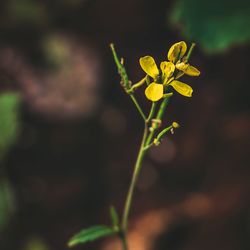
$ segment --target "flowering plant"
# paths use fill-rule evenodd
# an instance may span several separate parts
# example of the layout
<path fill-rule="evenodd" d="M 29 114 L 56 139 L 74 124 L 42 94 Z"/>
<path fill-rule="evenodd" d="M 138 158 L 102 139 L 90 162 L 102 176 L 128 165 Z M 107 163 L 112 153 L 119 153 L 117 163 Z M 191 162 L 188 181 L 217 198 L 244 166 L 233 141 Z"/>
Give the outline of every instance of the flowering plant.
<path fill-rule="evenodd" d="M 159 101 L 169 89 L 168 87 L 171 86 L 180 94 L 187 97 L 191 97 L 193 92 L 192 88 L 188 85 L 184 83 L 177 80 L 179 78 L 184 74 L 191 76 L 199 76 L 200 71 L 187 63 L 187 58 L 184 56 L 187 50 L 187 46 L 185 42 L 181 41 L 173 45 L 170 49 L 168 53 L 168 61 L 161 62 L 160 67 L 160 72 L 152 56 L 147 56 L 140 58 L 140 64 L 145 73 L 153 79 L 153 82 L 149 84 L 145 91 L 146 96 L 149 100 L 154 101 Z M 176 74 L 176 70 L 178 71 Z"/>
<path fill-rule="evenodd" d="M 179 126 L 178 122 L 173 122 L 168 126 L 160 130 L 164 113 L 171 97 L 173 95 L 172 88 L 181 95 L 188 97 L 192 97 L 193 89 L 189 85 L 178 80 L 182 75 L 196 76 L 200 76 L 200 71 L 189 64 L 189 60 L 195 45 L 193 43 L 187 53 L 187 45 L 183 40 L 172 45 L 168 52 L 167 57 L 168 61 L 161 62 L 159 70 L 153 57 L 149 56 L 145 56 L 140 58 L 139 62 L 142 69 L 147 75 L 142 80 L 134 84 L 129 79 L 125 68 L 123 59 L 119 59 L 113 44 L 110 45 L 117 68 L 121 78 L 121 85 L 132 100 L 136 107 L 144 122 L 144 130 L 141 143 L 136 160 L 132 177 L 121 218 L 119 216 L 114 207 L 110 207 L 110 214 L 112 222 L 112 226 L 100 225 L 94 226 L 83 230 L 71 238 L 69 242 L 70 247 L 93 240 L 111 235 L 116 235 L 120 238 L 123 250 L 128 250 L 127 239 L 128 220 L 136 184 L 141 170 L 144 157 L 149 148 L 153 146 L 158 146 L 161 142 L 164 136 L 169 132 L 173 133 Z M 146 84 L 145 93 L 146 98 L 151 101 L 151 107 L 147 116 L 142 109 L 135 96 L 135 91 Z"/>

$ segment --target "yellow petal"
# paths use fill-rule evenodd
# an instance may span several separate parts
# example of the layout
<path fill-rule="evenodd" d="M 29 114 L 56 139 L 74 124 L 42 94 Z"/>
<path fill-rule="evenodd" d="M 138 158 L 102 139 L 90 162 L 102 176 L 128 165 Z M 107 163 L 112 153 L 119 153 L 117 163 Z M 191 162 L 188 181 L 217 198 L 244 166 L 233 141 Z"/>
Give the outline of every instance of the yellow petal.
<path fill-rule="evenodd" d="M 179 70 L 184 71 L 188 68 L 189 65 L 183 62 L 178 63 L 176 64 L 176 68 Z"/>
<path fill-rule="evenodd" d="M 182 71 L 186 74 L 190 76 L 198 76 L 200 75 L 200 71 L 196 68 L 190 65 L 183 62 L 179 63 L 177 63 L 176 66 L 176 68 Z"/>
<path fill-rule="evenodd" d="M 163 78 L 167 78 L 166 79 L 170 77 L 174 73 L 175 67 L 175 65 L 171 62 L 163 61 L 162 63 L 161 61 L 160 67 L 163 74 Z"/>
<path fill-rule="evenodd" d="M 193 89 L 188 85 L 182 82 L 175 80 L 170 83 L 170 84 L 176 91 L 182 95 L 187 97 L 191 97 L 192 95 Z"/>
<path fill-rule="evenodd" d="M 163 96 L 163 86 L 162 84 L 152 83 L 146 88 L 145 93 L 145 94 L 148 99 L 152 101 L 156 101 L 160 100 Z"/>
<path fill-rule="evenodd" d="M 183 72 L 186 74 L 190 76 L 199 76 L 200 75 L 200 71 L 196 68 L 190 65 L 189 65 L 185 71 Z"/>
<path fill-rule="evenodd" d="M 183 41 L 179 41 L 181 42 L 176 43 L 173 45 L 171 47 L 168 52 L 168 60 L 174 63 L 184 56 L 185 52 L 186 54 L 187 47 L 186 43 Z"/>
<path fill-rule="evenodd" d="M 159 73 L 159 71 L 155 62 L 154 58 L 150 56 L 146 56 L 141 58 L 140 59 L 139 61 L 141 66 L 144 71 L 145 72 L 150 76 L 155 79 L 158 77 Z"/>

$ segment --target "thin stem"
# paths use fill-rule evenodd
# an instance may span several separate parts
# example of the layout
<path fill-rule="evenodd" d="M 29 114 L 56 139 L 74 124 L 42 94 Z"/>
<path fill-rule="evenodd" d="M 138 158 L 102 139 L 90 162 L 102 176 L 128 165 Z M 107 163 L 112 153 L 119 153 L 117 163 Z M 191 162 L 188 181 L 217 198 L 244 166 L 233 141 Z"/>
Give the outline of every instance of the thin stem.
<path fill-rule="evenodd" d="M 130 86 L 130 84 L 127 73 L 126 74 L 126 70 L 124 66 L 119 59 L 117 54 L 113 43 L 111 43 L 110 46 L 113 56 L 115 62 L 119 73 L 121 77 L 121 83 L 124 88 L 126 91 L 129 90 Z"/>
<path fill-rule="evenodd" d="M 143 148 L 145 149 L 143 150 L 147 150 L 156 144 L 152 143 L 154 142 L 151 143 Z"/>
<path fill-rule="evenodd" d="M 147 119 L 146 120 L 147 123 L 150 122 L 150 121 L 152 118 L 155 112 L 156 106 L 156 102 L 152 102 L 151 108 Z"/>
<path fill-rule="evenodd" d="M 130 97 L 135 105 L 140 114 L 144 121 L 146 121 L 146 117 L 142 109 L 136 99 L 134 95 L 132 94 L 130 94 Z"/>
<path fill-rule="evenodd" d="M 148 120 L 152 118 L 155 111 L 156 104 L 152 103 L 151 111 L 150 112 L 147 120 L 145 120 L 145 126 L 142 140 L 136 161 L 135 165 L 131 182 L 129 188 L 125 203 L 124 211 L 123 212 L 121 225 L 122 235 L 121 239 L 123 250 L 128 250 L 126 234 L 128 225 L 128 219 L 130 211 L 134 193 L 136 184 L 142 167 L 142 162 L 144 158 L 146 152 L 150 147 L 152 138 L 153 138 L 155 131 L 156 128 L 152 130 L 148 134 L 148 123 L 147 125 Z M 161 119 L 163 115 L 169 101 L 169 98 L 165 98 L 162 103 L 156 116 L 156 119 Z"/>
<path fill-rule="evenodd" d="M 119 237 L 119 238 L 121 241 L 122 246 L 122 250 L 128 250 L 127 240 L 126 235 L 122 232 L 120 232 Z"/>
<path fill-rule="evenodd" d="M 169 102 L 170 98 L 165 98 L 161 104 L 158 114 L 157 113 L 156 119 L 162 119 L 162 117 L 164 113 Z"/>
<path fill-rule="evenodd" d="M 121 224 L 123 232 L 126 236 L 126 234 L 128 223 L 128 218 L 130 210 L 134 192 L 137 181 L 142 165 L 142 161 L 144 157 L 146 151 L 144 150 L 144 146 L 148 133 L 148 129 L 146 125 L 145 125 L 142 142 L 140 147 L 135 165 L 133 174 L 126 200 L 123 214 L 122 219 L 122 224 Z"/>
<path fill-rule="evenodd" d="M 159 133 L 155 139 L 158 141 L 160 141 L 165 134 L 172 129 L 173 129 L 173 128 L 172 124 L 171 126 L 169 126 L 164 129 Z"/>
<path fill-rule="evenodd" d="M 148 76 L 146 76 L 138 82 L 132 85 L 131 90 L 129 91 L 133 91 L 137 89 L 141 86 L 146 82 L 146 77 Z"/>
<path fill-rule="evenodd" d="M 188 61 L 189 60 L 193 50 L 196 44 L 194 43 L 192 43 L 190 48 L 188 52 L 186 58 L 187 63 Z"/>
<path fill-rule="evenodd" d="M 179 79 L 180 78 L 184 75 L 184 72 L 180 72 L 180 70 L 177 74 L 177 77 L 176 75 L 175 80 Z"/>
<path fill-rule="evenodd" d="M 131 90 L 131 82 L 130 82 L 125 68 L 123 64 L 119 58 L 117 54 L 115 49 L 114 44 L 111 43 L 110 46 L 113 56 L 115 62 L 119 73 L 121 78 L 121 84 L 125 91 L 125 92 L 129 94 L 129 95 L 136 107 L 142 117 L 145 122 L 146 118 L 146 117 L 139 104 L 132 92 L 130 92 Z M 144 83 L 146 79 L 147 78 L 143 78 L 142 81 L 139 82 L 139 85 Z"/>
<path fill-rule="evenodd" d="M 165 98 L 162 102 L 156 117 L 156 119 L 161 120 L 164 113 L 169 102 L 169 98 Z M 149 149 L 148 148 L 150 147 L 148 147 L 151 143 L 153 137 L 155 133 L 155 130 L 158 128 L 153 127 L 152 128 L 146 140 L 145 144 L 145 148 Z"/>

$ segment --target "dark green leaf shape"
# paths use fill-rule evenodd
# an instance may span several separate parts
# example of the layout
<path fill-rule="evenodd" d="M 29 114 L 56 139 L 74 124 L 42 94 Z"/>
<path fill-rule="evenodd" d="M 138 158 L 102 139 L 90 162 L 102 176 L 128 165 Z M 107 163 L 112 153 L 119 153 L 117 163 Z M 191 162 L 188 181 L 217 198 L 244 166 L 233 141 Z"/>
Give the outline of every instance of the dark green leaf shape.
<path fill-rule="evenodd" d="M 75 235 L 71 238 L 68 244 L 69 247 L 72 247 L 76 245 L 81 244 L 101 238 L 112 235 L 116 233 L 113 229 L 107 226 L 103 225 L 98 225 L 85 229 L 84 229 Z"/>
<path fill-rule="evenodd" d="M 111 206 L 110 209 L 110 215 L 112 222 L 113 226 L 115 227 L 119 227 L 119 217 L 117 212 L 114 206 Z"/>
<path fill-rule="evenodd" d="M 239 0 L 235 1 L 221 0 L 199 1 L 201 0 L 179 0 L 174 6 L 170 18 L 171 22 L 181 28 L 181 30 L 186 38 L 199 44 L 206 52 L 213 53 L 222 52 L 234 45 L 244 43 L 250 40 L 250 0 Z"/>

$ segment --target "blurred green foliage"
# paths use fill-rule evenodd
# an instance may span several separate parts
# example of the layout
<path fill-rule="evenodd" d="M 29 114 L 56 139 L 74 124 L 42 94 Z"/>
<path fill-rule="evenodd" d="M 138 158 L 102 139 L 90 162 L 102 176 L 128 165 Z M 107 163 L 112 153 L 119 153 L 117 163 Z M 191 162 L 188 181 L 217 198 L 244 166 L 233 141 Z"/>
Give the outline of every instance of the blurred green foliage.
<path fill-rule="evenodd" d="M 18 107 L 20 102 L 20 98 L 18 94 L 11 93 L 8 93 L 0 95 L 0 161 L 8 151 L 9 149 L 17 139 L 19 128 L 18 130 L 19 125 L 18 118 Z"/>
<path fill-rule="evenodd" d="M 24 248 L 24 250 L 47 250 L 49 249 L 47 245 L 40 237 L 35 236 L 31 238 L 30 238 L 26 244 Z"/>
<path fill-rule="evenodd" d="M 15 0 L 10 0 L 7 5 L 6 8 L 5 12 L 9 18 L 12 18 L 9 21 L 21 23 L 28 23 L 32 22 L 32 23 L 37 25 L 41 24 L 45 21 L 46 21 L 48 17 L 47 16 L 45 6 L 42 2 L 31 0 L 21 0 L 23 1 Z"/>
<path fill-rule="evenodd" d="M 232 45 L 246 42 L 250 40 L 250 0 L 244 0 L 233 1 L 223 0 L 212 0 L 208 1 L 192 0 L 179 0 L 175 5 L 170 18 L 171 22 L 181 27 L 184 34 L 187 38 L 198 43 L 207 52 L 214 53 L 223 51 Z"/>
<path fill-rule="evenodd" d="M 18 118 L 18 108 L 20 101 L 19 95 L 12 93 L 8 93 L 0 95 L 0 160 L 2 165 L 3 158 L 10 148 L 15 142 L 17 138 L 19 129 L 18 130 L 19 125 Z M 2 229 L 7 222 L 14 209 L 14 202 L 13 195 L 11 187 L 7 181 L 2 174 L 3 168 L 1 164 L 0 168 L 1 172 L 0 179 L 0 229 Z"/>
<path fill-rule="evenodd" d="M 12 193 L 12 189 L 7 180 L 3 179 L 0 183 L 0 230 L 6 225 L 11 215 L 14 211 L 15 209 L 13 191 Z"/>

